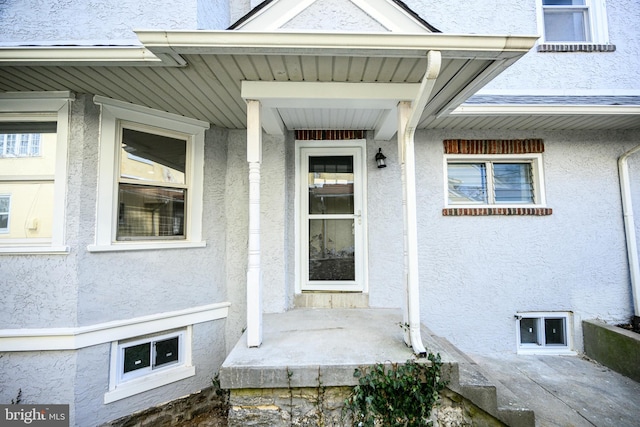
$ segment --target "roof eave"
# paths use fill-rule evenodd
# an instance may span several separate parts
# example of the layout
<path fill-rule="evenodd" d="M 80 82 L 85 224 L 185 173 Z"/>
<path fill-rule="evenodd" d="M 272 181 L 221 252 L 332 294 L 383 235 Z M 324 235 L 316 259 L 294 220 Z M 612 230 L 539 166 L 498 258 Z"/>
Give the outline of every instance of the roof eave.
<path fill-rule="evenodd" d="M 533 47 L 538 37 L 529 35 L 456 35 L 436 33 L 414 34 L 382 33 L 289 32 L 171 31 L 143 31 L 135 31 L 139 39 L 144 46 L 154 53 L 201 54 L 225 54 L 234 53 L 279 54 L 357 56 L 380 56 L 423 57 L 426 51 L 433 50 L 441 51 L 444 58 L 469 57 L 502 59 L 521 56 Z"/>

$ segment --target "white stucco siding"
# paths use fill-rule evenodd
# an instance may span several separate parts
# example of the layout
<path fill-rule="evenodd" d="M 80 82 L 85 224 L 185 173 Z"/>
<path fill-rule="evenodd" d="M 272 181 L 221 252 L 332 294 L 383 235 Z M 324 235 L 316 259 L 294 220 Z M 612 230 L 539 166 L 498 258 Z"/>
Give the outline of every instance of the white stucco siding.
<path fill-rule="evenodd" d="M 516 347 L 515 314 L 519 311 L 572 311 L 575 315 L 574 339 L 578 351 L 582 348 L 580 320 L 599 317 L 604 320 L 622 320 L 630 315 L 631 305 L 616 162 L 623 149 L 623 144 L 616 142 L 629 136 L 617 133 L 571 133 L 501 134 L 500 138 L 540 137 L 545 140 L 544 167 L 547 205 L 553 209 L 553 215 L 543 217 L 521 216 L 443 217 L 441 211 L 444 201 L 443 138 L 493 139 L 496 134 L 472 132 L 464 133 L 420 132 L 417 147 L 419 216 L 420 226 L 421 312 L 423 322 L 437 334 L 445 336 L 466 352 L 514 352 Z"/>
<path fill-rule="evenodd" d="M 0 403 L 9 404 L 16 399 L 21 390 L 21 403 L 26 404 L 73 404 L 74 398 L 74 390 L 76 383 L 75 369 L 76 357 L 75 352 L 69 351 L 51 351 L 49 352 L 29 352 L 7 353 L 0 352 Z M 70 426 L 76 425 L 72 406 L 70 413 Z"/>
<path fill-rule="evenodd" d="M 73 1 L 6 0 L 2 4 L 0 15 L 0 42 L 53 41 L 110 41 L 116 44 L 138 42 L 132 29 L 223 29 L 227 27 L 229 16 L 227 1 L 188 0 L 179 2 L 168 0 L 157 0 L 150 2 L 135 0 Z"/>
<path fill-rule="evenodd" d="M 286 275 L 286 260 L 289 250 L 286 245 L 286 172 L 285 137 L 264 135 L 263 140 L 263 160 L 261 170 L 262 175 L 261 184 L 261 226 L 262 234 L 261 238 L 263 274 L 263 284 L 269 284 L 269 287 L 263 290 L 263 307 L 265 313 L 276 313 L 286 311 L 290 297 Z"/>
<path fill-rule="evenodd" d="M 401 172 L 398 160 L 398 153 L 397 142 L 393 141 L 367 141 L 367 150 L 366 161 L 368 172 L 367 181 L 368 185 L 367 197 L 369 260 L 369 303 L 371 307 L 402 307 L 405 291 L 403 285 L 404 263 L 403 252 L 404 248 Z M 379 147 L 383 150 L 387 164 L 386 168 L 378 169 L 374 159 Z"/>
<path fill-rule="evenodd" d="M 361 31 L 384 32 L 388 30 L 352 3 L 348 1 L 334 0 L 318 0 L 290 21 L 283 25 L 283 29 L 291 30 L 295 29 L 331 31 Z"/>
<path fill-rule="evenodd" d="M 227 218 L 226 247 L 225 261 L 226 265 L 226 283 L 228 300 L 233 302 L 229 310 L 227 321 L 227 353 L 234 347 L 246 326 L 246 279 L 248 253 L 247 250 L 248 238 L 248 173 L 246 131 L 234 130 L 229 132 L 226 161 L 225 216 Z"/>

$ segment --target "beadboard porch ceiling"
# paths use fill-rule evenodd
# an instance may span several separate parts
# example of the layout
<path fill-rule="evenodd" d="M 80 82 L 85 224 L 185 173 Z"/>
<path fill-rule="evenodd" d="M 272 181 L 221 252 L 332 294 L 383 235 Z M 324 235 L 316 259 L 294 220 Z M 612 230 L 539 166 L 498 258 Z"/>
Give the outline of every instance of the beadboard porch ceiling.
<path fill-rule="evenodd" d="M 100 95 L 210 122 L 212 126 L 231 129 L 246 129 L 246 104 L 242 94 L 243 82 L 292 82 L 368 84 L 370 89 L 382 84 L 389 88 L 414 85 L 417 89 L 427 68 L 426 54 L 431 50 L 441 51 L 442 66 L 418 125 L 419 128 L 473 128 L 479 123 L 484 126 L 515 128 L 531 122 L 530 116 L 491 117 L 474 114 L 450 114 L 470 96 L 527 52 L 537 39 L 531 36 L 495 36 L 424 34 L 265 33 L 218 31 L 138 31 L 141 46 L 0 46 L 0 91 L 52 91 L 67 90 Z M 298 104 L 285 103 L 270 105 L 270 113 L 288 129 L 363 129 L 380 131 L 384 123 L 389 130 L 389 117 L 395 117 L 394 104 L 407 98 L 405 90 L 398 90 L 397 98 L 386 99 L 387 103 L 361 101 L 357 106 L 344 101 L 350 94 L 334 92 L 328 96 L 342 101 L 320 102 L 313 96 Z M 557 114 L 539 114 L 536 128 L 572 126 L 591 128 L 595 126 L 626 128 L 640 127 L 640 116 L 636 110 L 621 113 L 616 121 L 568 120 Z M 376 137 L 389 140 L 394 134 L 387 130 Z"/>

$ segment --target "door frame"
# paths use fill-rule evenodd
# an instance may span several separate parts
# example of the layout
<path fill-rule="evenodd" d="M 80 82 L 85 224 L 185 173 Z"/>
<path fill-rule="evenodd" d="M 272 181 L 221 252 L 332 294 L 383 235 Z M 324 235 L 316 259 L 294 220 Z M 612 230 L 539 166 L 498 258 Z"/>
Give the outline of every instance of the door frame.
<path fill-rule="evenodd" d="M 294 199 L 295 209 L 295 293 L 299 294 L 303 292 L 347 292 L 368 293 L 368 236 L 367 213 L 367 173 L 366 150 L 366 140 L 362 139 L 354 140 L 333 140 L 309 141 L 295 140 L 295 195 Z M 303 250 L 306 255 L 306 248 L 308 244 L 308 236 L 303 236 L 302 231 L 307 229 L 302 224 L 304 212 L 301 205 L 303 200 L 302 191 L 307 189 L 307 171 L 302 171 L 302 154 L 308 149 L 317 149 L 319 155 L 341 155 L 341 149 L 350 149 L 345 155 L 352 154 L 355 150 L 359 155 L 359 160 L 354 155 L 354 175 L 360 175 L 361 185 L 354 185 L 354 193 L 359 190 L 361 199 L 361 212 L 360 216 L 361 224 L 361 236 L 356 236 L 356 247 L 360 244 L 362 253 L 359 258 L 356 251 L 356 271 L 360 270 L 360 277 L 356 274 L 356 284 L 316 289 L 305 289 L 302 282 L 308 280 L 304 276 L 305 269 L 303 263 L 309 260 L 303 258 Z"/>

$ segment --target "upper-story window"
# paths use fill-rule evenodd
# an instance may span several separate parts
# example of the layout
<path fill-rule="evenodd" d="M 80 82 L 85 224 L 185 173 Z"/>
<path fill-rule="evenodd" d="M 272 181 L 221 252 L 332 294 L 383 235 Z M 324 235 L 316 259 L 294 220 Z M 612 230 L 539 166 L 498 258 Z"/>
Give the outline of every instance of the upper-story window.
<path fill-rule="evenodd" d="M 68 92 L 51 92 L 47 93 L 9 93 L 0 95 L 0 253 L 67 253 L 68 249 L 64 244 L 64 237 L 68 125 L 69 121 L 69 104 L 73 99 Z"/>
<path fill-rule="evenodd" d="M 592 0 L 538 0 L 539 8 L 539 29 L 542 36 L 542 42 L 548 44 L 598 44 L 605 45 L 609 43 L 606 13 L 604 1 Z"/>

